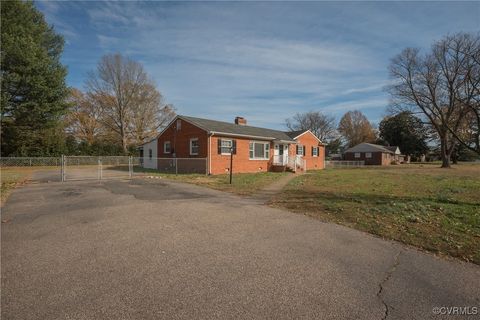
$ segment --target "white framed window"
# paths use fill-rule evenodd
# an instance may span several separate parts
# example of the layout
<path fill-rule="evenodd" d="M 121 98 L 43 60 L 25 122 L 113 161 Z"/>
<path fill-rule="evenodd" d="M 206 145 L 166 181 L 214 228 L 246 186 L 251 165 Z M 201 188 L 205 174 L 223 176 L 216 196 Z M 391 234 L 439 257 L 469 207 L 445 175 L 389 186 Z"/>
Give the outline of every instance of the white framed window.
<path fill-rule="evenodd" d="M 231 153 L 232 148 L 233 144 L 233 140 L 229 139 L 221 139 L 221 154 L 224 155 L 230 155 Z"/>
<path fill-rule="evenodd" d="M 263 142 L 251 141 L 249 144 L 249 159 L 252 160 L 268 160 L 270 157 L 270 143 L 268 142 Z"/>
<path fill-rule="evenodd" d="M 153 155 L 152 149 L 149 149 L 149 159 L 152 159 Z"/>
<path fill-rule="evenodd" d="M 165 141 L 164 144 L 164 153 L 167 154 L 171 153 L 171 145 L 170 141 Z"/>
<path fill-rule="evenodd" d="M 312 156 L 314 157 L 318 157 L 319 149 L 318 147 L 313 147 L 312 150 Z"/>
<path fill-rule="evenodd" d="M 296 152 L 297 150 L 296 154 L 299 155 L 305 156 L 303 155 L 305 155 L 304 150 L 305 152 L 305 146 L 301 145 L 297 145 L 297 149 Z"/>
<path fill-rule="evenodd" d="M 355 153 L 354 156 L 356 158 L 360 158 L 361 156 L 361 154 L 359 153 Z"/>
<path fill-rule="evenodd" d="M 198 138 L 193 138 L 191 139 L 190 140 L 190 155 L 198 155 L 199 153 L 199 143 Z"/>
<path fill-rule="evenodd" d="M 365 158 L 372 158 L 372 153 L 370 152 L 366 152 L 365 154 Z"/>

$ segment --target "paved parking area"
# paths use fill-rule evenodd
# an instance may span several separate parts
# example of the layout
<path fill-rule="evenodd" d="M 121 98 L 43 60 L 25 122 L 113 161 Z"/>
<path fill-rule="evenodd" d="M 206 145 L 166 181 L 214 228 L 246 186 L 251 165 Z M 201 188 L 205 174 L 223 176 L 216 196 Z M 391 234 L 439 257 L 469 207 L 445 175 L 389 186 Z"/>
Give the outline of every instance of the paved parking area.
<path fill-rule="evenodd" d="M 167 182 L 160 179 L 120 180 L 33 184 L 14 191 L 3 210 L 1 231 L 2 319 L 265 319 L 284 319 L 299 318 L 324 319 L 447 319 L 432 313 L 433 307 L 454 306 L 480 306 L 480 268 L 476 265 L 440 258 L 350 229 L 262 205 L 258 200 L 248 199 L 196 186 Z"/>

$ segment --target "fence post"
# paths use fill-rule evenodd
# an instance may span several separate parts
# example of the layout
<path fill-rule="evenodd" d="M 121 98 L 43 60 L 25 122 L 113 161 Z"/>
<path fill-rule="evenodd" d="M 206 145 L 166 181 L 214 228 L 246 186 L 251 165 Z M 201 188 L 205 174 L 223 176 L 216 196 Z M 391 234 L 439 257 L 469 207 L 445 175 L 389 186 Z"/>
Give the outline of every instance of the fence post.
<path fill-rule="evenodd" d="M 177 176 L 178 172 L 178 160 L 179 159 L 175 158 L 175 173 Z"/>
<path fill-rule="evenodd" d="M 129 156 L 129 177 L 131 180 L 133 172 L 131 171 L 133 171 L 132 158 L 133 157 Z"/>
<path fill-rule="evenodd" d="M 98 159 L 98 180 L 102 180 L 103 177 L 101 176 L 103 175 L 102 168 L 102 163 L 101 159 Z"/>
<path fill-rule="evenodd" d="M 61 181 L 64 182 L 66 181 L 66 159 L 64 155 L 62 155 L 61 158 Z"/>

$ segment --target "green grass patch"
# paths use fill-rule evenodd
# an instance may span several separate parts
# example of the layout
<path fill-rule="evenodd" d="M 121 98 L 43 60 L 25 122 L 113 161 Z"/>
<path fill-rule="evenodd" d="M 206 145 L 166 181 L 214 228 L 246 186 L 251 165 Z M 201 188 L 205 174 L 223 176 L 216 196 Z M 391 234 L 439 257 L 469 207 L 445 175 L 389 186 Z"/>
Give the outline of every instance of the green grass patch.
<path fill-rule="evenodd" d="M 20 167 L 16 168 L 1 168 L 0 173 L 1 186 L 0 190 L 1 194 L 1 205 L 3 205 L 7 199 L 11 192 L 16 186 L 25 182 L 31 174 L 33 170 L 29 168 L 23 168 Z"/>
<path fill-rule="evenodd" d="M 242 195 L 250 195 L 274 182 L 285 175 L 285 173 L 264 172 L 254 173 L 243 173 L 233 174 L 232 184 L 229 183 L 229 175 L 224 174 L 220 175 L 190 174 L 171 174 L 159 173 L 152 170 L 150 174 L 171 180 L 205 186 L 214 189 Z"/>
<path fill-rule="evenodd" d="M 331 169 L 306 174 L 293 179 L 282 193 L 275 197 L 271 204 L 309 215 L 323 220 L 348 226 L 390 239 L 398 240 L 427 250 L 460 258 L 480 265 L 480 165 L 460 165 L 450 169 L 443 169 L 431 166 L 405 165 L 385 168 Z"/>

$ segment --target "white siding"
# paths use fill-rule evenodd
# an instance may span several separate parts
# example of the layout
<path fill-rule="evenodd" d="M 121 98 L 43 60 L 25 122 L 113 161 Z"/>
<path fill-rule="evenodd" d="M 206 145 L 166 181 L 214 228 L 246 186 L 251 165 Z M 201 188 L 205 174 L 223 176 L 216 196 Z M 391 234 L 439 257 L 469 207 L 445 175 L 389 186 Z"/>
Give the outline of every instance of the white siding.
<path fill-rule="evenodd" d="M 143 145 L 143 166 L 144 168 L 157 169 L 157 139 L 155 139 Z M 149 154 L 150 156 L 150 151 L 148 150 L 151 150 L 152 156 L 150 159 Z"/>

